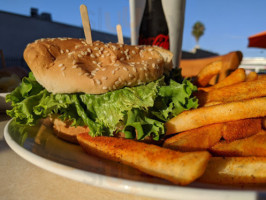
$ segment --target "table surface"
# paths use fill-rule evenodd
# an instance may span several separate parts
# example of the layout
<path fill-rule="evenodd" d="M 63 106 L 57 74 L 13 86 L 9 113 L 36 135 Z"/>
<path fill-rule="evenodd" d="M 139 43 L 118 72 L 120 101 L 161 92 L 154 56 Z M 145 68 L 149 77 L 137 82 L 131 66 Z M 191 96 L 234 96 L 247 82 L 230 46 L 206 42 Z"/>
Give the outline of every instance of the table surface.
<path fill-rule="evenodd" d="M 5 126 L 9 119 L 8 116 L 2 113 L 0 116 L 0 187 L 0 199 L 15 199 L 26 200 L 37 199 L 41 200 L 45 199 L 84 200 L 82 199 L 104 200 L 111 199 L 120 200 L 124 199 L 131 200 L 135 199 L 142 200 L 150 200 L 154 198 L 133 195 L 109 190 L 89 185 L 62 177 L 42 169 L 25 160 L 16 154 L 7 144 L 3 136 L 4 132 L 3 131 Z"/>

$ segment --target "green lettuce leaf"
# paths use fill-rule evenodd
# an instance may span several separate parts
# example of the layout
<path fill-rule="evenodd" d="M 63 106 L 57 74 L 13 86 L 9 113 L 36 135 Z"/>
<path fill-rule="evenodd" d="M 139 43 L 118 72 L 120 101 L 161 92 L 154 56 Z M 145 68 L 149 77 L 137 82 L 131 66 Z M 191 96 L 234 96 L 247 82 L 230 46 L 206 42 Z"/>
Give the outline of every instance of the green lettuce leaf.
<path fill-rule="evenodd" d="M 99 95 L 94 95 L 81 93 L 69 94 L 52 94 L 42 87 L 35 79 L 31 72 L 28 77 L 24 78 L 20 86 L 14 90 L 11 94 L 6 97 L 7 102 L 12 102 L 13 109 L 6 111 L 8 115 L 16 119 L 17 122 L 22 124 L 33 125 L 40 119 L 55 114 L 59 115 L 59 119 L 71 121 L 73 126 L 84 125 L 88 126 L 90 130 L 90 135 L 94 136 L 98 136 L 102 135 L 111 136 L 116 132 L 121 131 L 125 133 L 126 138 L 136 138 L 140 140 L 148 136 L 158 141 L 165 133 L 164 122 L 185 110 L 197 107 L 197 99 L 191 95 L 197 88 L 189 81 L 185 79 L 180 83 L 169 79 L 168 84 L 165 82 L 163 77 L 156 81 L 144 85 L 133 87 L 128 87 Z"/>

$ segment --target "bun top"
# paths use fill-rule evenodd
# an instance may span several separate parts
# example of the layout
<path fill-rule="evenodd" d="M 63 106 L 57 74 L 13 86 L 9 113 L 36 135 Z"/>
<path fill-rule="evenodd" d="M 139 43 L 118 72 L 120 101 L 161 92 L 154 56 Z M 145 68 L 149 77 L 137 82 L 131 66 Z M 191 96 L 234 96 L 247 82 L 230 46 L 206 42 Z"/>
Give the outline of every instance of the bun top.
<path fill-rule="evenodd" d="M 150 82 L 158 79 L 165 73 L 169 72 L 172 67 L 172 53 L 159 47 L 143 46 L 135 46 L 113 43 L 109 43 L 105 44 L 97 40 L 91 44 L 87 44 L 84 39 L 60 38 L 52 38 L 50 39 L 43 39 L 37 40 L 27 46 L 24 52 L 24 58 L 35 77 L 38 82 L 50 92 L 55 93 L 74 93 L 81 92 L 91 94 L 99 94 L 129 86 L 135 86 Z"/>

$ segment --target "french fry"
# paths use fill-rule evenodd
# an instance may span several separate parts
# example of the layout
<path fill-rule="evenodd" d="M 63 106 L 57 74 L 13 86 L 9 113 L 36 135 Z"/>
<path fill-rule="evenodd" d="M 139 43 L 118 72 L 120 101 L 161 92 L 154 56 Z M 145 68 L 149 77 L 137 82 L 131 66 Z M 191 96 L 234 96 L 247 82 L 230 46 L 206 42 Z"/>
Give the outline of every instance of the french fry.
<path fill-rule="evenodd" d="M 197 78 L 196 83 L 197 86 L 206 86 L 212 78 L 214 76 L 218 74 L 222 68 L 222 61 L 216 61 L 209 64 L 200 71 L 196 78 Z"/>
<path fill-rule="evenodd" d="M 257 184 L 266 183 L 266 157 L 212 157 L 209 162 L 205 172 L 199 179 L 200 182 L 210 183 L 217 184 Z"/>
<path fill-rule="evenodd" d="M 243 119 L 251 118 L 262 117 L 266 116 L 266 97 L 262 97 L 243 101 L 233 102 L 206 107 L 202 107 L 197 109 L 185 111 L 175 117 L 171 119 L 165 124 L 166 128 L 166 133 L 167 135 L 181 132 L 208 125 L 212 124 L 225 122 Z"/>
<path fill-rule="evenodd" d="M 245 156 L 262 156 L 266 157 L 266 131 L 262 130 L 260 132 L 252 136 L 246 138 L 233 141 L 232 142 L 222 141 L 215 145 L 210 149 L 213 154 L 217 156 L 227 156 L 225 157 L 238 156 L 242 157 Z"/>
<path fill-rule="evenodd" d="M 211 147 L 218 143 L 221 138 L 222 138 L 222 133 L 223 125 L 222 123 L 220 124 L 215 124 L 198 128 L 183 132 L 171 137 L 164 142 L 163 147 L 184 152 L 193 151 L 207 150 Z"/>
<path fill-rule="evenodd" d="M 266 118 L 265 116 L 262 120 L 262 128 L 266 130 Z"/>
<path fill-rule="evenodd" d="M 259 79 L 258 78 L 258 74 L 257 73 L 252 71 L 252 72 L 249 73 L 246 77 L 246 81 L 251 81 Z"/>
<path fill-rule="evenodd" d="M 223 138 L 227 141 L 231 141 L 247 137 L 251 136 L 257 133 L 261 130 L 262 124 L 262 119 L 260 118 L 256 118 L 252 119 L 245 119 L 224 123 L 222 134 Z"/>
<path fill-rule="evenodd" d="M 245 70 L 241 68 L 234 70 L 228 77 L 227 75 L 227 77 L 216 84 L 210 87 L 200 88 L 199 89 L 207 92 L 212 90 L 215 89 L 221 88 L 227 86 L 236 84 L 242 82 L 244 82 L 246 78 Z"/>
<path fill-rule="evenodd" d="M 176 184 L 182 185 L 186 185 L 192 182 L 203 174 L 207 165 L 210 155 L 207 151 L 182 153 L 153 145 L 137 142 L 129 139 L 110 137 L 92 137 L 85 133 L 86 134 L 79 134 L 77 138 L 80 144 L 84 149 L 87 153 L 91 154 L 123 163 L 135 168 L 150 175 L 166 179 Z"/>
<path fill-rule="evenodd" d="M 194 129 L 182 132 L 165 140 L 163 144 L 163 147 L 184 152 L 207 150 L 215 145 L 219 142 L 222 137 L 227 141 L 231 141 L 243 138 L 248 137 L 257 133 L 261 130 L 261 118 L 256 118 L 254 119 L 246 119 L 215 124 L 209 125 Z"/>
<path fill-rule="evenodd" d="M 199 91 L 195 94 L 199 100 L 199 104 L 202 106 L 210 102 L 225 102 L 223 103 L 237 101 L 254 98 L 266 96 L 266 86 L 265 88 L 266 83 L 266 79 L 259 79 L 261 80 L 257 80 L 248 82 L 244 82 L 225 87 L 207 92 L 201 91 Z"/>

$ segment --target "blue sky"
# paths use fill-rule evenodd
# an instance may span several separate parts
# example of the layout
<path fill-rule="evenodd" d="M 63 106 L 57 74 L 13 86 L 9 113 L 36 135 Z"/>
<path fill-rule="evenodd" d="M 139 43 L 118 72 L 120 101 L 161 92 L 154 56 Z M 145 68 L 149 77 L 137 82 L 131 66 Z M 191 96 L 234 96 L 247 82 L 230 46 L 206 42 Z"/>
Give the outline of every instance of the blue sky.
<path fill-rule="evenodd" d="M 266 49 L 252 48 L 247 48 L 248 42 L 248 36 L 261 32 L 266 30 L 266 0 L 186 0 L 185 20 L 182 49 L 188 51 L 192 50 L 195 44 L 195 40 L 191 34 L 192 26 L 196 21 L 200 21 L 205 25 L 206 29 L 205 33 L 200 39 L 199 43 L 201 48 L 221 54 L 225 54 L 231 51 L 238 50 L 242 51 L 245 57 L 266 57 Z M 81 26 L 81 20 L 79 10 L 79 5 L 83 3 L 87 5 L 92 28 L 93 29 L 106 32 L 115 33 L 115 27 L 119 22 L 123 28 L 123 32 L 125 36 L 130 36 L 129 7 L 129 0 L 40 0 L 0 0 L 0 10 L 26 15 L 29 15 L 31 6 L 39 9 L 39 12 L 50 12 L 54 21 L 78 26 Z"/>

